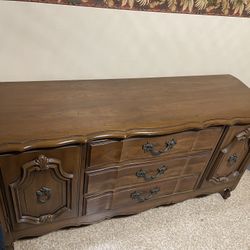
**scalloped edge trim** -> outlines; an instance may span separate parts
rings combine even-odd
[[[204,129],[209,127],[218,126],[222,126],[245,125],[250,124],[250,118],[234,118],[229,120],[225,119],[220,119],[208,120],[202,123],[190,123],[182,124],[170,127],[150,128],[140,128],[125,130],[127,131],[117,130],[103,131],[96,133],[85,135],[75,135],[68,137],[61,138],[43,139],[39,139],[20,142],[12,142],[8,143],[0,144],[0,154],[15,152],[23,152],[36,149],[49,148],[53,148],[71,145],[83,144],[93,140],[114,139],[124,139],[136,137],[159,136],[175,133],[182,132],[188,130],[197,130]]]

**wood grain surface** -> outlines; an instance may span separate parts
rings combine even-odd
[[[12,249],[15,240],[25,237],[38,236],[63,227],[92,223],[115,216],[132,214],[161,205],[172,204],[189,198],[202,196],[218,191],[226,200],[239,181],[250,161],[250,90],[232,75],[213,76],[111,80],[0,83],[0,222],[5,240],[5,246]]]
[[[64,145],[85,141],[89,139],[119,137],[123,138],[141,135],[165,134],[195,128],[202,128],[214,125],[229,125],[250,123],[250,89],[231,75],[222,75],[220,76],[206,76],[184,77],[137,79],[68,81],[0,83],[0,152],[21,151],[34,148]]]

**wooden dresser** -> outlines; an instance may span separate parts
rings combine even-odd
[[[0,221],[6,244],[11,249],[15,240],[26,237],[37,236],[65,227],[94,223],[114,216],[134,214],[144,210],[165,204],[172,204],[187,199],[219,192],[223,198],[228,198],[232,190],[236,187],[250,160],[250,89],[232,76],[228,75],[214,76],[180,77],[168,78],[105,80],[3,83],[0,86]]]

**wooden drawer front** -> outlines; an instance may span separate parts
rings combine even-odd
[[[177,177],[184,175],[188,175],[192,174],[199,175],[203,170],[206,166],[210,156],[211,152],[204,152],[206,153],[201,153],[195,156],[191,156],[173,159],[157,162],[141,164],[136,164],[128,166],[120,167],[105,168],[101,170],[87,171],[86,173],[86,177],[87,193],[91,193],[102,192],[105,190],[109,190],[122,187],[140,183],[149,183],[158,179]]]
[[[142,185],[133,188],[108,192],[104,194],[85,198],[85,214],[88,215],[103,212],[106,210],[118,209],[127,206],[132,206],[138,204],[138,203],[154,201],[154,199],[159,198],[163,196],[170,195],[176,193],[185,192],[193,190],[196,183],[199,177],[194,175],[181,178],[161,181],[155,182],[150,184]]]
[[[89,154],[88,166],[92,167],[95,166],[100,166],[117,163],[125,161],[132,161],[138,159],[147,159],[156,158],[160,156],[166,156],[174,154],[183,154],[195,151],[210,150],[214,148],[220,136],[222,131],[222,127],[215,127],[197,131],[191,131],[168,135],[164,136],[145,138],[139,138],[127,139],[119,141],[106,140],[102,141],[98,141],[90,143],[89,148],[90,156]]]
[[[217,184],[229,182],[233,181],[239,178],[240,174],[244,171],[245,164],[250,156],[250,126],[235,126],[230,128],[224,140],[221,147],[220,152],[215,162],[214,167],[210,174],[208,178],[209,182]]]
[[[6,155],[0,157],[0,166],[2,181],[4,184],[6,195],[13,220],[12,222],[14,229],[22,229],[36,225],[49,224],[52,222],[73,217],[78,215],[77,194],[79,189],[77,186],[79,177],[81,160],[80,151],[80,147],[73,146],[62,148],[28,152],[15,155]]]

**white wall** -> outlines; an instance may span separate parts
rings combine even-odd
[[[0,1],[0,81],[44,80],[57,79],[123,78],[161,76],[216,74],[231,73],[250,86],[250,18],[235,18],[159,13],[113,10],[31,3]]]

